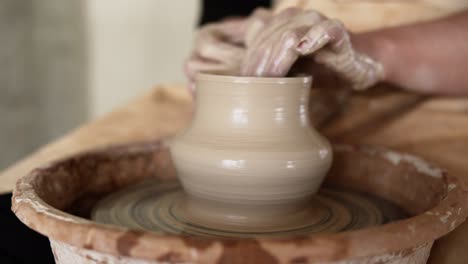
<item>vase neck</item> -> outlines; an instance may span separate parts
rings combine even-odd
[[[195,115],[193,125],[196,128],[213,130],[224,129],[237,130],[254,129],[258,131],[280,128],[286,129],[288,128],[297,129],[297,127],[309,127],[309,121],[308,105],[309,87],[306,85],[274,86],[272,87],[266,86],[253,87],[249,86],[233,87],[214,89],[211,86],[207,87],[202,87],[197,91]]]

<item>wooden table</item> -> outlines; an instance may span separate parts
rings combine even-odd
[[[379,145],[416,154],[445,168],[451,173],[458,176],[468,182],[468,98],[429,98],[392,91],[393,92],[377,92],[355,95],[340,115],[323,129],[323,133],[336,142],[357,143]],[[11,191],[16,180],[27,173],[33,168],[54,160],[95,148],[138,141],[154,140],[169,137],[187,125],[190,121],[192,110],[192,98],[180,85],[157,86],[147,94],[115,110],[106,116],[83,126],[62,138],[43,147],[24,159],[13,165],[0,174],[0,193]],[[449,235],[439,240],[435,245],[431,255],[430,263],[445,264],[468,263],[468,254],[464,243],[468,242],[468,224],[467,222]]]

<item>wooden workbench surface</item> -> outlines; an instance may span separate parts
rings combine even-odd
[[[385,92],[356,95],[337,118],[323,129],[324,133],[335,142],[360,143],[384,146],[416,154],[445,168],[452,174],[458,176],[468,183],[468,99],[461,98],[429,98],[397,92]],[[0,193],[11,191],[16,180],[27,173],[32,169],[45,163],[77,153],[105,146],[140,141],[155,140],[173,135],[189,123],[192,111],[192,98],[181,85],[158,86],[147,94],[115,110],[106,116],[83,126],[60,139],[45,146],[12,166],[0,174]],[[468,263],[468,252],[463,248],[468,240],[468,222],[451,234],[437,242],[432,252],[430,263],[445,264]]]

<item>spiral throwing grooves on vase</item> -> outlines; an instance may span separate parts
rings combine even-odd
[[[308,200],[318,189],[331,164],[332,154],[329,143],[310,125],[308,109],[308,98],[312,77],[273,78],[262,78],[222,76],[199,74],[196,80],[197,89],[195,115],[190,128],[175,139],[171,145],[172,155],[179,178],[185,191],[188,195],[186,208],[193,221],[232,228],[238,226],[243,229],[251,226],[253,231],[260,225],[282,226],[287,223],[280,223],[286,215],[301,215]]]

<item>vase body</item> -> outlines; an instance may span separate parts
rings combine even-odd
[[[194,118],[189,129],[177,136],[171,145],[171,153],[180,181],[189,198],[187,210],[192,212],[195,218],[200,214],[199,218],[215,222],[232,220],[240,225],[248,223],[254,225],[263,225],[266,219],[273,219],[278,216],[299,210],[309,197],[316,193],[331,163],[332,153],[329,143],[310,125],[307,105],[311,81],[311,77],[274,78],[236,77],[200,74],[196,80],[196,105]]]

